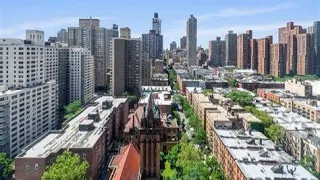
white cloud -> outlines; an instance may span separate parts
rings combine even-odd
[[[58,29],[62,28],[66,28],[69,26],[76,26],[78,22],[79,17],[58,17],[60,18],[55,18],[37,21],[33,21],[16,25],[2,29],[0,29],[0,37],[11,37],[20,38],[24,37],[24,31],[27,29],[32,29],[47,30],[52,28],[56,28]],[[113,17],[94,17],[101,20],[116,19]]]
[[[255,8],[240,8],[238,9],[234,8],[230,8],[224,9],[220,11],[217,13],[211,13],[199,15],[196,15],[197,19],[203,21],[209,20],[215,17],[228,17],[243,16],[247,16],[261,14],[277,11],[281,10],[290,9],[296,6],[293,2],[284,2],[271,7]]]

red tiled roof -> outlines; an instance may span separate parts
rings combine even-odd
[[[128,144],[130,145],[125,146],[126,149],[125,150],[122,154],[117,155],[114,159],[112,163],[112,165],[117,165],[113,178],[113,180],[136,180],[139,174],[140,162],[140,155],[133,143]]]
[[[143,111],[143,106],[139,106],[134,113],[130,114],[128,118],[129,118],[129,119],[125,127],[124,132],[129,132],[130,130],[133,126],[133,120],[134,122],[135,127],[140,128],[141,123],[141,119]]]

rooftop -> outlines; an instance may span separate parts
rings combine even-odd
[[[295,162],[293,158],[280,149],[276,147],[274,143],[261,133],[257,131],[233,130],[214,129],[219,136],[222,142],[227,148],[233,158],[237,163],[239,167],[247,179],[259,179],[263,178],[270,179],[292,178],[297,179],[304,178],[312,180],[316,180],[316,178],[312,175],[300,165]]]
[[[270,92],[276,95],[281,98],[290,98],[301,97],[298,94],[292,93],[284,89],[270,89],[266,88],[268,89],[262,89],[266,92]]]
[[[203,88],[199,87],[186,87],[186,91],[194,93],[202,93]]]
[[[239,117],[246,121],[247,122],[261,122],[261,120],[257,118],[251,113],[245,112],[241,112],[243,113],[238,113]]]
[[[137,179],[137,178],[139,174],[140,162],[140,155],[137,149],[132,142],[128,145],[120,148],[120,153],[113,157],[113,158],[109,165],[109,168],[115,168],[111,176],[113,180],[128,179]]]
[[[155,104],[159,106],[164,105],[170,105],[172,104],[172,100],[171,95],[169,91],[162,91],[160,92],[153,92],[153,93]],[[140,99],[139,104],[147,104],[149,99],[150,94],[151,93],[147,92],[143,94],[144,96]]]
[[[156,92],[157,91],[166,91],[170,92],[171,91],[171,87],[169,86],[142,86],[142,91],[148,91],[148,92],[152,90],[152,91]]]
[[[122,103],[123,103],[128,99],[124,98],[114,98],[110,96],[102,96],[89,105],[78,115],[75,118],[71,119],[63,129],[58,131],[51,131],[37,139],[35,142],[26,147],[18,157],[46,157],[52,153],[57,152],[61,149],[74,148],[92,148],[100,137],[104,131],[104,126],[109,120],[109,116],[112,112],[114,107],[118,107]],[[98,111],[100,120],[98,121],[88,120],[88,113],[97,114]],[[79,129],[79,125],[87,125],[92,124],[94,129],[83,131]],[[102,109],[103,103],[107,101],[112,102],[112,106],[107,109]]]

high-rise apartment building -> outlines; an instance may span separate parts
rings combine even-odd
[[[111,29],[113,32],[112,37],[119,37],[119,29],[117,24],[113,24],[112,29]]]
[[[187,40],[186,45],[187,53],[186,51],[187,62],[188,66],[197,65],[196,59],[197,51],[197,19],[192,15],[190,15],[190,17],[187,22],[186,25],[186,34]]]
[[[314,46],[315,50],[315,54],[316,58],[315,61],[314,65],[315,63],[315,68],[314,72],[318,75],[320,75],[320,21],[316,21],[315,23],[314,21],[313,30]]]
[[[154,13],[154,16],[152,20],[152,29],[155,30],[155,33],[161,35],[161,23],[162,23],[161,19],[159,19],[158,13]]]
[[[209,41],[209,63],[210,65],[219,66],[224,66],[225,64],[225,55],[226,42],[220,39],[222,38],[218,37],[213,41]]]
[[[292,22],[288,22],[286,27],[279,28],[279,39],[278,37],[279,43],[285,44],[283,43],[287,44],[287,51],[286,70],[286,74],[296,74],[297,72],[297,40],[296,36],[299,34],[302,34],[303,32],[302,26],[297,26]]]
[[[59,32],[58,30],[57,37],[58,42],[63,43],[68,43],[68,33],[66,29],[61,29]]]
[[[113,38],[112,37],[111,44],[111,85],[111,94],[114,96],[122,96],[124,92],[129,92],[127,93],[139,95],[140,91],[141,81],[141,41],[142,40],[138,39]]]
[[[170,43],[170,49],[171,51],[177,49],[177,43],[174,41]]]
[[[149,60],[149,55],[145,52],[142,53],[141,62],[141,85],[146,86],[147,86],[151,85],[152,73],[152,62],[150,58]]]
[[[251,54],[250,45],[250,39],[252,39],[252,30],[248,30],[247,33],[238,35],[237,40],[237,67],[243,69],[247,69],[251,68],[251,64],[250,59],[251,57],[250,52]]]
[[[229,65],[236,66],[237,66],[237,34],[232,31],[229,31],[227,35],[225,37],[225,56],[225,65],[231,66]]]
[[[257,40],[255,39],[250,39],[250,69],[257,70],[258,68],[258,47]]]
[[[44,44],[44,31],[34,30],[26,30],[26,40],[30,40],[32,44],[32,45],[39,46],[44,46],[45,42]]]
[[[153,64],[155,60],[161,58],[163,49],[163,36],[158,34],[157,34],[155,30],[150,30],[148,34],[142,34],[142,50],[143,52],[147,52],[149,54],[149,58],[153,60]]]
[[[297,37],[297,74],[300,75],[305,75],[312,74],[314,73],[315,57],[315,52],[313,35],[309,33],[305,33],[303,34],[299,34],[295,37]]]
[[[77,100],[81,101],[82,104],[86,104],[90,102],[93,98],[94,90],[94,58],[89,50],[81,48],[70,48],[69,55],[69,98],[70,102]]]
[[[270,74],[275,77],[281,77],[285,76],[286,72],[285,71],[285,65],[287,57],[287,44],[271,44],[270,47]]]
[[[91,17],[88,19],[79,19],[79,27],[90,27],[99,28],[100,26],[100,20],[98,19],[92,19]]]
[[[79,19],[79,27],[68,27],[68,43],[69,47],[80,47],[89,49],[94,57],[95,63],[95,86],[103,88],[107,86],[107,71],[108,65],[110,61],[110,51],[108,51],[110,48],[110,39],[115,36],[118,37],[118,31],[117,33],[118,26],[114,25],[111,31],[106,29],[107,28],[100,27],[100,21],[97,19],[88,19]]]
[[[58,125],[57,116],[58,98],[57,77],[57,51],[53,48],[44,46],[44,32],[35,30],[27,30],[26,33],[27,40],[24,40],[8,38],[0,39],[0,113],[0,121],[3,125],[0,129],[0,151],[8,153],[10,157],[16,156],[23,148],[36,139],[50,130],[56,129]]]
[[[200,49],[199,50],[197,56],[197,64],[198,66],[202,66],[202,65],[206,64],[207,58],[208,57],[203,48],[202,48]]]
[[[258,67],[257,69],[260,74],[266,75],[270,73],[270,44],[274,43],[273,42],[273,38],[274,37],[270,36],[265,37],[267,38],[257,39],[257,53]]]
[[[123,27],[125,28],[120,28],[120,37],[123,38],[130,39],[131,37],[131,29],[128,27]]]
[[[150,30],[148,34],[142,34],[142,51],[147,53],[148,55],[149,53],[149,58],[152,59],[152,63],[154,64],[154,61],[157,59],[161,58],[161,57],[163,53],[163,37],[161,34],[161,19],[159,19],[158,13],[154,13],[154,16],[152,20],[152,30]]]
[[[70,103],[69,98],[69,48],[67,47],[61,47],[59,48],[58,49],[58,78],[59,96],[59,109],[63,109],[64,107]]]
[[[180,49],[185,49],[186,48],[186,44],[187,38],[186,36],[182,36],[184,37],[180,38]]]

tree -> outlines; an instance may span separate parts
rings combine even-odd
[[[177,145],[174,145],[167,155],[165,157],[166,161],[170,163],[170,165],[174,168],[176,168],[176,164],[178,157],[179,152],[180,154],[180,144],[175,144]]]
[[[194,138],[194,140],[193,140],[195,144],[202,145],[206,143],[206,134],[205,130],[201,127],[200,129],[196,131]]]
[[[243,107],[252,105],[253,98],[248,92],[238,91],[233,91],[227,94],[228,99],[229,98],[234,102],[239,104],[240,106],[244,106]]]
[[[67,106],[65,108],[67,114],[73,114],[77,112],[81,107],[81,102],[77,100],[78,101],[74,101]]]
[[[52,165],[48,167],[47,168],[43,175],[42,179],[45,180],[67,180],[71,179],[76,180],[83,180],[85,177],[86,172],[89,166],[88,162],[86,161],[81,162],[79,156],[76,156],[69,151],[65,151],[65,152],[57,157],[56,162]]]
[[[212,89],[206,89],[202,91],[202,95],[203,94],[207,96],[211,95],[213,91]]]
[[[235,78],[231,77],[227,79],[228,83],[229,86],[232,87],[237,87],[237,80]]]
[[[320,179],[320,172],[317,172],[315,169],[316,164],[315,159],[312,155],[306,155],[302,157],[300,161],[300,164],[311,173],[316,177],[319,179]]]
[[[0,167],[2,168],[0,172],[1,172],[0,177],[1,180],[3,179],[3,180],[7,179],[11,179],[11,177],[13,170],[12,166],[13,160],[9,158],[7,154],[5,153],[0,153]]]
[[[269,126],[271,127],[266,128],[266,132],[267,134],[270,138],[272,140],[278,144],[278,145],[282,145],[283,141],[285,137],[285,132],[281,125],[276,124],[272,124],[272,125]]]
[[[74,115],[80,111],[82,106],[81,107],[81,102],[77,100],[78,101],[74,101],[65,107],[65,113],[66,113],[64,117],[64,119],[69,119],[73,117]]]
[[[177,178],[177,173],[176,169],[171,169],[171,164],[169,162],[165,162],[165,168],[163,172],[162,173],[163,179],[166,180],[176,180]]]

